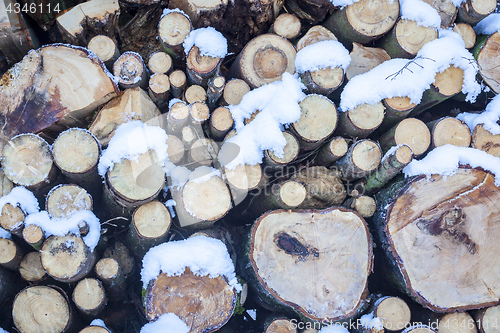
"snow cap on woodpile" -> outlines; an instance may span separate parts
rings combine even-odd
[[[339,7],[342,9],[343,8],[350,5],[355,4],[353,3],[360,1],[358,0],[330,0],[330,1],[334,6]]]
[[[234,265],[223,242],[217,239],[204,236],[198,236],[179,241],[172,241],[161,244],[150,249],[143,258],[143,263],[141,273],[141,279],[143,283],[143,288],[146,289],[149,283],[162,273],[168,276],[179,276],[184,273],[185,269],[189,268],[193,274],[200,276],[209,276],[213,278],[220,276],[224,276],[227,280],[229,285],[239,292],[242,289],[238,282],[235,273]]]
[[[500,31],[500,13],[492,13],[479,22],[474,28],[475,33],[479,35],[481,34],[488,35],[494,34],[495,32]]]
[[[109,330],[106,326],[103,320],[101,319],[94,319],[90,324],[90,326],[99,326],[104,328],[108,330]]]
[[[340,111],[349,111],[362,104],[375,104],[386,98],[401,97],[409,97],[412,103],[419,104],[424,91],[428,89],[434,81],[436,74],[442,72],[452,65],[462,69],[464,73],[462,91],[466,96],[467,101],[474,102],[482,88],[476,80],[477,66],[472,54],[465,47],[464,41],[457,33],[447,30],[440,30],[440,37],[424,45],[415,58],[410,60],[397,58],[386,61],[367,72],[353,77],[347,84],[341,94]]]
[[[439,14],[436,9],[429,4],[421,0],[399,0],[400,6],[400,19],[415,21],[419,26],[427,27],[431,27],[439,29],[441,25],[441,18]]]
[[[321,69],[340,67],[345,71],[351,60],[349,52],[340,42],[331,40],[325,40],[307,46],[298,51],[295,60],[295,68],[298,73],[303,73],[307,71],[313,71]]]
[[[45,237],[47,238],[52,235],[63,237],[68,234],[80,235],[80,230],[81,222],[85,222],[88,226],[89,230],[86,236],[82,237],[82,239],[89,248],[92,253],[98,243],[100,236],[100,221],[90,210],[82,210],[67,218],[51,218],[47,212],[48,211],[41,211],[27,216],[24,222],[26,226],[31,224],[39,226],[44,232]]]
[[[379,317],[374,317],[374,313],[372,312],[373,313],[366,314],[360,317],[359,321],[361,325],[363,328],[379,330],[384,330],[384,328],[381,321]]]
[[[479,167],[492,173],[495,177],[495,185],[500,188],[500,158],[474,148],[459,147],[448,144],[436,148],[429,152],[426,157],[421,160],[414,160],[403,169],[405,176],[409,177],[419,175],[425,175],[429,177],[434,174],[439,174],[445,176],[449,176],[456,173],[460,165],[468,165],[474,168]]]
[[[39,205],[38,201],[32,192],[22,186],[18,186],[13,188],[10,193],[0,198],[0,211],[2,211],[4,206],[8,203],[14,207],[19,207],[26,215],[35,213],[39,211]]]
[[[301,114],[299,103],[306,96],[302,91],[305,87],[298,78],[298,76],[287,73],[283,73],[282,79],[255,89],[245,94],[238,105],[229,106],[235,123],[236,135],[230,139],[223,145],[219,154],[220,159],[226,168],[233,169],[238,165],[243,164],[254,165],[262,162],[264,150],[270,150],[278,157],[283,156],[283,150],[286,144],[286,140],[282,132],[286,126],[298,120]],[[252,121],[245,125],[244,121],[258,111],[258,113]]]
[[[165,313],[160,316],[156,321],[148,323],[141,328],[140,333],[157,333],[161,332],[178,333],[189,333],[190,329],[185,322],[181,320],[178,316],[173,313]]]
[[[484,128],[494,135],[500,135],[500,124],[498,123],[500,120],[500,95],[496,95],[488,104],[484,112],[480,113],[467,113],[467,112],[459,114],[456,118],[466,123],[469,127],[472,132],[478,124],[483,124]]]
[[[112,170],[115,164],[120,162],[125,159],[133,160],[140,155],[145,153],[150,150],[154,150],[157,156],[159,163],[163,165],[168,161],[167,148],[167,135],[164,129],[157,126],[150,126],[138,120],[122,124],[118,126],[113,137],[111,139],[106,150],[103,151],[99,160],[98,171],[103,178],[108,170]]]
[[[208,27],[204,28],[201,28],[191,31],[184,41],[183,46],[185,54],[188,55],[190,51],[193,46],[198,46],[201,56],[209,56],[215,58],[224,58],[227,54],[228,45],[226,38],[222,34],[212,27]]]
[[[0,238],[11,239],[11,233],[1,227],[0,228]]]

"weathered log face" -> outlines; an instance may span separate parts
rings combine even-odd
[[[332,208],[325,210],[286,211],[279,210],[268,213],[257,220],[252,229],[248,255],[251,263],[245,267],[258,282],[252,285],[260,292],[258,296],[272,300],[271,306],[278,304],[282,308],[293,311],[311,320],[324,321],[334,321],[348,318],[356,314],[363,305],[367,290],[367,279],[372,267],[372,244],[365,222],[361,217],[352,211],[336,208]]]
[[[494,183],[494,178],[491,174],[475,169],[460,169],[456,174],[445,178],[439,175],[432,176],[429,180],[424,177],[417,177],[402,189],[388,208],[384,220],[382,240],[386,246],[389,259],[403,279],[399,279],[401,286],[421,304],[435,311],[446,312],[484,307],[498,302],[500,295],[500,280],[497,270],[500,249],[495,245],[499,232],[500,211],[497,204],[500,199],[500,193]],[[380,206],[384,207],[388,202],[380,199]]]
[[[187,268],[185,272],[179,276],[168,276],[165,274],[160,274],[149,286],[146,295],[145,305],[146,307],[146,315],[149,320],[154,320],[162,314],[167,313],[174,313],[186,323],[192,333],[212,332],[223,326],[229,319],[233,311],[236,304],[236,294],[234,290],[222,276],[212,278],[207,275],[203,276],[195,275]]]
[[[47,128],[57,122],[61,125],[68,126],[83,125],[82,120],[89,115],[99,106],[115,96],[118,91],[117,86],[106,73],[103,64],[96,58],[91,57],[86,49],[55,44],[45,46],[30,53],[3,76],[0,82],[0,103],[3,107],[0,116],[0,140],[7,140],[19,133],[37,133]]]

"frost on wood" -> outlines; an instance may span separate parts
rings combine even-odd
[[[61,219],[51,218],[47,212],[43,211],[28,215],[25,221],[25,226],[31,225],[31,224],[39,226],[44,232],[45,237],[47,238],[52,235],[59,236],[64,236],[70,233],[76,235],[80,235],[80,230],[83,221],[89,228],[87,235],[82,238],[84,242],[89,248],[92,253],[98,243],[100,236],[100,221],[91,211],[83,210],[76,213],[69,218],[65,219]]]
[[[439,174],[445,176],[453,175],[457,172],[460,165],[468,165],[474,168],[480,167],[485,170],[489,171],[495,175],[495,185],[500,187],[500,158],[489,154],[483,151],[472,148],[458,147],[450,144],[433,149],[423,160],[415,160],[402,170],[406,176],[425,175],[429,177],[434,174]]]
[[[237,291],[241,290],[236,277],[233,264],[226,247],[220,240],[203,236],[199,236],[180,241],[167,242],[152,248],[147,252],[143,259],[143,267],[141,271],[141,279],[143,283],[143,288],[147,288],[149,282],[155,279],[161,272],[169,276],[180,276],[188,267],[193,274],[200,276],[209,276],[213,278],[220,276],[224,276],[228,281],[229,285],[233,287]]]
[[[466,96],[467,101],[474,101],[481,90],[480,84],[476,82],[477,67],[472,54],[466,49],[463,41],[459,35],[451,31],[441,30],[439,38],[424,45],[413,60],[401,59],[392,59],[384,62],[366,73],[355,76],[348,82],[341,95],[340,107],[341,111],[350,110],[361,104],[375,104],[386,98],[401,97],[409,97],[412,103],[419,104],[424,91],[428,89],[434,81],[436,74],[442,72],[452,65],[462,69],[464,73],[462,91]]]
[[[226,141],[235,145],[223,145],[219,155],[229,153],[236,156],[227,163],[226,168],[232,169],[240,164],[256,165],[262,162],[264,150],[271,150],[277,156],[283,156],[283,149],[286,144],[286,140],[282,133],[284,127],[298,120],[301,114],[299,103],[306,95],[301,90],[305,88],[295,75],[284,73],[281,81],[276,81],[253,90],[244,95],[240,104],[229,107],[234,120],[237,135]],[[245,120],[251,118],[257,111],[258,113],[252,121],[245,125]],[[230,153],[236,146],[240,149],[236,154]]]
[[[183,321],[176,315],[172,313],[165,313],[159,317],[156,321],[149,323],[145,325],[141,328],[140,333],[157,333],[161,332],[178,333],[188,333],[190,330],[184,321]]]
[[[148,152],[150,150],[154,150],[159,161],[163,164],[168,161],[167,148],[167,134],[162,128],[155,126],[150,126],[140,121],[130,121],[119,126],[116,130],[114,135],[110,141],[107,149],[103,151],[99,161],[98,168],[99,173],[103,179],[107,171],[113,169],[114,164],[118,163],[125,159],[133,160],[141,154]]]

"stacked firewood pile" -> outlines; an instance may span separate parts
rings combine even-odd
[[[119,0],[7,0],[0,4],[0,69],[3,74],[0,84],[0,332],[240,332],[483,333],[500,332],[500,248],[495,241],[500,234],[500,103],[495,96],[500,90],[500,19],[495,0],[442,1],[420,0],[255,0]]]

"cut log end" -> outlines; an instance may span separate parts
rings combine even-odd
[[[412,103],[409,97],[395,97],[391,98],[388,98],[384,99],[384,104],[385,104],[390,108],[393,110],[401,112],[407,112],[412,110],[416,105],[417,104]]]
[[[195,102],[190,105],[190,113],[192,120],[196,123],[200,123],[204,122],[209,119],[210,115],[210,111],[209,108],[206,103],[202,102]]]
[[[476,59],[478,64],[479,72],[487,85],[496,93],[500,93],[500,85],[499,81],[500,75],[500,69],[498,66],[498,56],[500,49],[500,33],[497,31],[488,38],[484,45],[477,53]]]
[[[471,49],[476,43],[476,34],[472,26],[466,23],[455,23],[453,27],[453,31],[459,34],[462,38],[465,44],[465,48],[467,49]]]
[[[42,244],[44,240],[44,233],[42,229],[38,226],[31,224],[32,225],[27,225],[23,230],[22,235],[24,240],[29,244],[38,250],[39,248]]]
[[[450,66],[442,72],[436,74],[435,79],[433,85],[438,89],[439,93],[445,96],[452,96],[458,93],[462,90],[464,73],[462,69],[454,66]]]
[[[429,147],[431,141],[431,137],[430,132],[426,125],[421,121],[415,118],[407,118],[400,122],[397,126],[394,136],[395,141],[396,145],[407,144],[411,149],[416,156],[423,154]]]
[[[233,127],[234,121],[231,114],[230,109],[226,107],[219,107],[213,111],[210,117],[210,124],[211,134],[216,138],[223,138],[228,131]]]
[[[95,137],[88,131],[77,128],[71,128],[61,133],[52,146],[52,152],[55,164],[64,172],[74,174],[80,174],[88,172],[96,167],[97,165],[100,153],[100,147]]]
[[[364,138],[366,137],[381,125],[384,118],[384,113],[385,109],[382,103],[380,102],[375,104],[362,104],[351,110],[349,110],[340,114],[339,125],[338,131],[343,135],[349,136],[355,138]]]
[[[12,206],[11,204],[7,203],[3,206],[0,216],[0,227],[10,232],[15,234],[20,235],[24,226],[25,215],[21,208],[16,206]]]
[[[244,80],[238,79],[232,79],[225,85],[222,97],[224,104],[229,105],[238,105],[241,101],[242,97],[248,92],[250,91],[250,87]]]
[[[21,134],[11,139],[4,148],[2,166],[6,177],[14,183],[20,185],[30,188],[39,188],[47,185],[54,167],[51,153],[50,152],[50,147],[47,142],[38,136],[33,134]]]
[[[19,272],[22,278],[26,281],[36,283],[40,281],[45,277],[46,277],[46,273],[41,263],[40,254],[39,252],[30,252],[25,255],[21,261],[19,268]]]
[[[0,265],[12,270],[17,270],[20,263],[22,259],[22,251],[12,240],[4,238],[0,238]]]
[[[440,120],[434,127],[432,133],[432,141],[434,146],[437,147],[449,144],[462,147],[469,147],[471,140],[471,133],[469,128],[466,124],[455,118],[447,117]]]
[[[115,259],[111,258],[104,258],[100,260],[96,263],[95,269],[96,273],[99,278],[104,280],[107,281],[112,279],[118,276],[119,270],[119,265],[117,261]]]
[[[53,218],[67,218],[79,211],[84,210],[92,210],[93,202],[91,197],[86,190],[76,185],[70,185],[66,184],[55,187],[51,190],[47,196],[46,203],[46,210]]]
[[[197,102],[205,102],[207,98],[207,93],[205,89],[202,86],[198,85],[190,85],[186,90],[184,94],[184,100],[189,104],[191,104]]]
[[[483,307],[498,302],[500,281],[497,275],[491,273],[491,267],[497,260],[495,242],[490,240],[495,239],[498,229],[490,222],[495,221],[498,209],[494,206],[500,194],[494,184],[494,176],[481,170],[460,168],[455,175],[445,177],[438,175],[433,175],[430,181],[424,177],[414,178],[395,199],[388,209],[387,226],[384,232],[392,241],[390,259],[395,255],[399,272],[405,277],[405,290],[424,306],[439,312],[451,312],[455,310],[465,310]],[[479,280],[485,283],[477,284],[470,282]],[[435,276],[432,280],[426,276]]]
[[[295,72],[295,58],[296,52],[294,46],[284,38],[273,34],[263,34],[251,40],[242,51],[233,66],[237,66],[243,78],[251,87],[255,88],[274,81],[281,79],[282,74],[286,72],[291,73]]]
[[[263,175],[261,165],[238,165],[233,169],[225,170],[225,176],[228,183],[232,187],[242,190],[251,190],[257,188],[262,182]]]
[[[326,40],[332,40],[337,41],[336,36],[330,31],[321,25],[317,25],[312,27],[307,31],[305,35],[301,37],[296,46],[297,51],[299,51],[303,48],[314,43]]]
[[[141,206],[137,209],[135,211],[132,218],[133,222],[139,236],[143,238],[158,238],[164,236],[170,228],[171,222],[171,216],[166,206],[158,201],[153,201]]]
[[[500,157],[500,135],[494,135],[484,128],[484,124],[478,124],[474,129],[472,135],[472,147],[486,152],[494,156]]]
[[[352,43],[353,47],[350,53],[351,61],[346,71],[346,78],[349,80],[358,74],[362,74],[368,71],[377,66],[383,62],[391,59],[388,53],[384,49],[380,48],[367,47],[362,45],[358,43]]]
[[[267,325],[266,329],[265,329],[264,333],[297,333],[297,325],[293,323],[294,322],[290,320],[285,318],[277,318]]]
[[[206,74],[211,73],[218,68],[222,58],[207,56],[203,56],[197,46],[193,46],[190,51],[186,59],[186,65],[188,69],[192,70],[196,73],[201,74]]]
[[[296,138],[291,134],[287,132],[282,132],[286,140],[286,144],[283,150],[283,156],[278,156],[272,151],[265,151],[265,155],[272,164],[281,165],[285,165],[291,162],[296,159],[299,153],[299,144]]]
[[[420,26],[416,21],[410,20],[400,20],[396,25],[394,35],[400,47],[407,53],[412,56],[415,56],[422,47],[427,43],[434,40],[438,37],[438,33],[437,28]]]
[[[230,318],[236,304],[236,294],[234,290],[227,282],[224,278],[220,276],[212,278],[207,275],[203,276],[195,275],[187,267],[183,274],[176,276],[168,276],[165,274],[161,274],[148,286],[145,298],[146,317],[151,321],[156,319],[161,315],[165,313],[174,313],[189,326],[192,332],[212,332],[223,326]]]
[[[375,304],[376,309],[374,315],[374,317],[380,318],[383,327],[390,331],[394,331],[400,328],[407,327],[410,322],[411,318],[411,312],[408,306],[405,301],[398,297],[391,297],[393,296],[383,298]]]
[[[380,148],[376,143],[370,140],[364,140],[356,145],[352,151],[352,160],[354,164],[358,168],[363,171],[368,172],[375,170],[379,166],[382,155]]]
[[[103,35],[97,35],[90,40],[88,44],[87,48],[94,53],[105,63],[116,60],[118,58],[119,54],[117,47],[115,43],[112,39],[107,36]]]
[[[363,0],[354,3],[346,7],[346,17],[353,29],[360,34],[368,37],[375,38],[384,34],[390,30],[394,25],[399,15],[399,3],[394,1],[386,0],[379,0],[373,1]]]
[[[333,133],[337,125],[337,111],[334,104],[327,98],[320,95],[309,95],[299,103],[301,111],[301,115],[300,119],[291,125],[297,136],[299,138],[307,143],[312,143],[318,145]],[[308,148],[303,145],[303,148]]]
[[[172,58],[166,52],[162,52],[158,51],[151,54],[148,60],[148,66],[149,70],[153,73],[160,74],[166,74],[171,71],[172,65]]]
[[[14,301],[12,313],[15,326],[19,331],[29,333],[42,332],[64,332],[70,323],[70,310],[68,302],[62,294],[53,288],[45,286],[34,286],[25,289],[18,293]]]
[[[330,209],[322,211],[284,211],[280,210],[267,213],[257,220],[252,229],[249,254],[252,271],[256,275],[258,287],[264,294],[275,299],[279,303],[311,320],[327,320],[332,321],[347,318],[355,314],[363,302],[367,281],[367,276],[371,268],[371,241],[364,220],[353,212],[336,209]],[[331,241],[331,235],[336,235],[335,241]],[[348,253],[349,259],[343,256]]]
[[[167,95],[170,88],[170,82],[168,76],[164,74],[155,74],[150,77],[149,84],[149,88],[153,96],[160,98],[167,93]]]
[[[147,74],[145,66],[143,61],[140,55],[134,52],[124,52],[115,62],[113,66],[113,72],[114,76],[118,78],[120,85],[124,88],[129,88],[137,86],[144,84]]]
[[[183,188],[182,193],[182,201],[186,210],[191,216],[204,221],[215,221],[223,217],[228,212],[231,207],[231,200],[230,193],[226,185],[222,179],[218,177],[211,177],[210,179],[204,182],[200,182],[188,181]]]
[[[455,312],[457,313],[447,314],[440,318],[438,326],[438,333],[477,333],[477,328],[474,319],[466,312]]]
[[[396,160],[401,164],[406,165],[408,164],[412,161],[413,157],[413,153],[411,149],[408,145],[402,145],[397,148],[395,155]]]
[[[296,38],[300,33],[301,27],[301,23],[299,19],[295,15],[286,13],[278,16],[274,22],[272,28],[276,34],[285,38],[290,39]]]
[[[348,207],[357,211],[361,216],[366,218],[371,217],[373,216],[376,210],[376,202],[372,197],[364,195],[360,195],[362,196],[352,198],[352,200],[348,200]]]
[[[49,275],[56,280],[69,283],[77,281],[85,276],[90,270],[95,260],[95,254],[90,252],[89,248],[84,243],[82,238],[71,234],[63,237],[51,236],[45,241],[41,249],[41,261],[44,268]]]
[[[161,18],[158,26],[159,32],[159,36],[163,43],[169,46],[176,46],[182,44],[184,40],[187,36],[191,30],[191,23],[188,17],[179,12],[173,11]]]
[[[87,278],[78,282],[73,291],[72,299],[76,306],[79,311],[86,315],[95,316],[105,307],[107,299],[105,293],[104,288],[99,280],[92,278]]]

